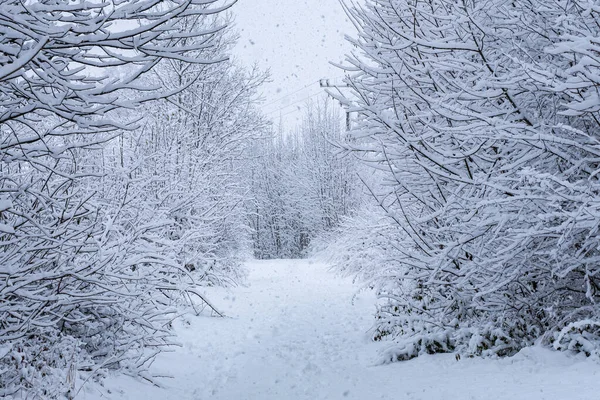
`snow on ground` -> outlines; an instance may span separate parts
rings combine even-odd
[[[487,359],[463,359],[457,362],[452,355],[424,356],[411,361],[386,365],[375,365],[378,351],[389,344],[369,342],[367,332],[372,322],[374,298],[372,293],[362,292],[356,295],[357,286],[347,279],[340,279],[329,272],[326,264],[306,260],[251,261],[248,265],[250,273],[248,284],[228,290],[214,289],[210,296],[227,314],[227,318],[193,317],[188,323],[179,323],[176,329],[183,347],[172,353],[161,354],[153,367],[154,373],[173,376],[162,380],[162,389],[128,377],[109,377],[104,388],[90,385],[79,394],[78,399],[93,400],[103,399],[160,400],[168,399],[189,400],[211,399],[220,400],[350,399],[461,400],[473,399],[518,400],[598,400],[597,383],[600,378],[600,365],[588,360],[540,348],[526,349],[513,358],[497,360]]]
[[[239,0],[232,8],[240,38],[233,54],[244,65],[249,66],[257,63],[262,70],[270,69],[272,82],[265,84],[261,90],[265,100],[262,108],[266,115],[276,123],[281,119],[287,128],[293,128],[300,120],[302,109],[307,100],[314,99],[324,95],[324,90],[319,87],[318,79],[327,78],[340,82],[344,75],[343,71],[331,65],[330,62],[340,63],[351,48],[344,38],[344,34],[353,34],[355,30],[342,8],[338,0]]]

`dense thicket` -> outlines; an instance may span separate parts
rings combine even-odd
[[[280,132],[269,139],[257,142],[252,153],[255,158],[248,171],[252,200],[247,203],[248,221],[252,234],[252,241],[255,258],[296,258],[304,256],[309,245],[315,237],[338,226],[342,217],[353,211],[355,180],[351,159],[343,156],[340,145],[347,140],[339,110],[329,99],[308,105],[300,125],[294,133]]]
[[[391,360],[411,358],[423,353],[456,351],[471,354],[511,354],[540,339],[560,349],[572,349],[598,355],[600,332],[599,204],[600,108],[599,11],[597,3],[577,0],[544,1],[532,0],[369,0],[366,5],[346,8],[359,29],[358,37],[350,41],[357,49],[348,59],[349,82],[355,95],[345,100],[350,108],[359,112],[355,149],[386,176],[372,191],[389,222],[398,228],[387,245],[394,262],[382,265],[379,295],[384,301],[378,312],[375,338],[393,338],[397,343],[386,357]]]
[[[231,279],[238,271],[235,251],[244,245],[242,237],[230,233],[244,222],[237,210],[245,192],[231,181],[240,168],[236,163],[248,139],[262,129],[264,122],[255,115],[250,103],[261,75],[241,71],[225,60],[232,40],[226,29],[225,3],[208,0],[135,0],[119,2],[49,0],[30,2],[7,0],[0,3],[0,396],[21,395],[28,398],[73,397],[89,377],[108,367],[152,379],[146,372],[155,354],[173,343],[170,322],[188,308],[214,310],[198,287]]]

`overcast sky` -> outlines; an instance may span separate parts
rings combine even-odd
[[[344,39],[344,34],[353,33],[354,29],[337,0],[239,0],[233,9],[240,38],[234,53],[244,64],[250,65],[256,62],[263,69],[270,68],[272,83],[266,84],[263,91],[265,99],[264,110],[276,123],[282,115],[285,127],[292,128],[301,115],[297,110],[302,106],[308,98],[314,98],[324,91],[318,85],[319,78],[342,78],[344,73],[328,62],[340,62],[350,47]]]

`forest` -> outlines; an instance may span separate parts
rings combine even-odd
[[[359,291],[372,293],[368,340],[385,344],[378,356],[382,364],[447,353],[458,359],[512,357],[534,345],[596,363],[600,358],[600,2],[594,0],[370,0],[337,2],[357,30],[345,36],[352,48],[339,68],[345,90],[327,89],[327,95],[301,104],[301,124],[289,128],[261,110],[261,89],[270,73],[230,56],[239,36],[232,13],[237,1],[213,0],[4,0],[0,2],[0,398],[69,399],[82,397],[86,385],[101,384],[117,373],[160,387],[152,366],[155,360],[179,345],[176,325],[189,318],[228,319],[228,315],[213,298],[221,291],[244,286],[248,280],[248,260],[325,259],[337,280],[351,278]]]

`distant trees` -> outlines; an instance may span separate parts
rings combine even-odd
[[[339,146],[345,141],[345,133],[342,129],[339,108],[334,106],[331,101],[325,100],[308,105],[301,124],[295,133],[280,133],[273,138],[257,142],[253,149],[255,161],[249,168],[248,177],[252,199],[247,203],[248,221],[251,230],[254,253],[257,258],[296,258],[303,255],[311,242],[316,236],[337,226],[341,218],[353,211],[353,190],[356,186],[351,160],[343,157]]]
[[[359,112],[356,147],[371,165],[384,172],[385,180],[372,191],[390,223],[399,227],[389,251],[395,261],[381,266],[380,297],[386,301],[378,310],[375,339],[392,338],[398,344],[387,356],[388,361],[406,359],[425,353],[456,351],[469,354],[511,354],[541,338],[559,349],[572,349],[599,356],[600,317],[599,244],[598,228],[600,131],[598,86],[600,74],[598,8],[588,1],[568,0],[551,3],[535,0],[498,1],[424,0],[370,0],[365,7],[347,6],[347,11],[361,31],[351,42],[358,50],[350,56],[348,68],[354,95],[346,99],[347,105]]]
[[[186,266],[193,276],[214,282],[228,281],[238,273],[240,258],[248,253],[249,239],[245,223],[244,202],[250,196],[244,177],[249,149],[254,141],[265,136],[268,129],[267,121],[259,113],[255,106],[258,88],[267,76],[255,69],[247,71],[228,60],[219,63],[194,65],[177,60],[170,60],[155,68],[155,76],[165,87],[174,88],[184,85],[186,90],[144,107],[141,111],[146,115],[144,127],[132,138],[127,146],[130,156],[129,164],[135,167],[134,175],[138,181],[145,182],[141,188],[145,205],[152,211],[149,215],[156,221],[158,207],[163,210],[168,229],[163,231],[163,240],[174,240],[177,244],[173,256],[180,264]],[[227,31],[209,48],[203,51],[204,56],[216,59],[225,57],[235,42],[232,33]],[[224,21],[213,21],[209,27]]]
[[[155,354],[171,343],[170,322],[182,313],[178,306],[184,303],[198,311],[210,306],[197,285],[222,282],[238,272],[231,250],[242,243],[234,241],[231,231],[241,225],[237,208],[245,192],[231,181],[239,166],[235,163],[246,142],[264,123],[255,115],[250,101],[261,78],[258,74],[242,72],[226,60],[231,36],[225,30],[228,21],[221,16],[229,5],[211,0],[137,0],[117,2],[6,0],[0,6],[0,396],[9,396],[19,393],[36,398],[73,397],[87,377],[106,367],[151,378],[146,371]]]

